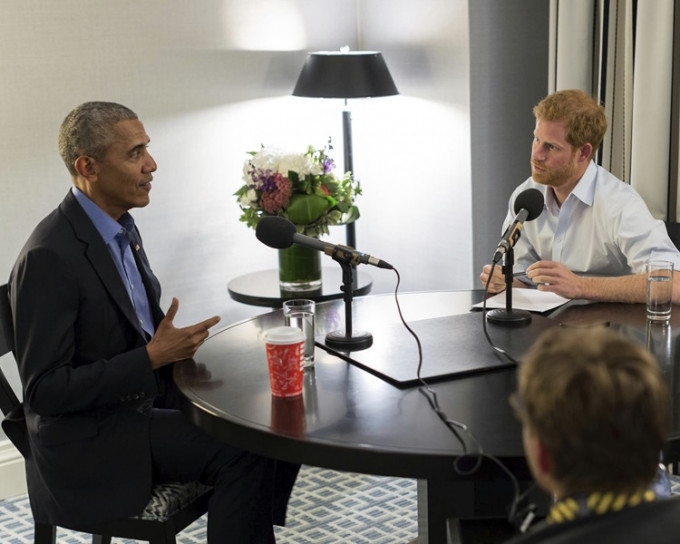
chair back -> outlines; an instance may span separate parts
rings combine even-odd
[[[0,357],[13,350],[14,346],[13,330],[11,310],[9,299],[8,284],[0,285]]]
[[[186,483],[167,483],[154,486],[151,499],[142,514],[135,517],[118,520],[101,522],[90,527],[70,527],[75,531],[92,533],[92,543],[111,543],[111,537],[122,537],[162,544],[176,544],[175,535],[207,512],[209,500],[212,495],[212,488],[195,481]],[[5,416],[2,422],[2,428],[7,436],[26,459],[30,457],[30,447],[23,407],[0,368],[0,409]],[[14,333],[8,286],[0,284],[0,357],[14,350]],[[54,544],[56,540],[56,525],[35,522],[34,544]]]
[[[0,367],[0,410],[5,417],[2,422],[2,428],[7,436],[25,458],[28,453],[28,444],[26,424],[22,405]],[[0,357],[14,350],[14,340],[12,319],[8,288],[7,284],[2,284],[0,288]]]
[[[8,286],[5,284],[0,286],[0,356],[5,355],[13,350],[14,346],[14,342],[12,329],[11,312],[9,301]],[[0,409],[5,416],[13,409],[21,404],[0,368]]]
[[[676,248],[680,249],[680,223],[669,221],[665,221],[666,229],[670,239],[676,247]]]

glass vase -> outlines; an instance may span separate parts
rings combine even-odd
[[[321,278],[321,255],[319,251],[306,247],[294,244],[290,248],[279,249],[279,278],[281,290],[285,292],[307,292],[320,290],[322,281]]]

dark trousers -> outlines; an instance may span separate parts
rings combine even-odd
[[[286,513],[289,499],[300,468],[300,464],[293,464],[281,461],[276,461],[275,477],[274,484],[273,513],[273,524],[279,526],[285,526],[286,520]]]
[[[196,480],[214,487],[214,493],[209,504],[208,517],[208,544],[234,543],[255,544],[269,544],[275,542],[272,521],[285,519],[285,510],[295,477],[288,470],[278,476],[285,488],[275,492],[274,482],[276,467],[275,461],[235,448],[214,438],[192,424],[179,411],[154,409],[151,413],[151,446],[155,472],[153,477],[158,481],[187,481]]]

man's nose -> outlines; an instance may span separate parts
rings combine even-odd
[[[145,163],[145,171],[148,172],[153,172],[157,170],[157,164],[151,154],[147,153],[147,159]]]

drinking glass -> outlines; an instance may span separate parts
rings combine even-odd
[[[673,263],[669,261],[657,260],[652,260],[647,263],[647,319],[654,321],[668,321],[671,316],[672,302],[673,268]]]
[[[314,351],[315,347],[314,343],[315,331],[315,302],[308,299],[293,299],[283,302],[283,312],[286,325],[298,328],[302,330],[305,336],[304,355],[304,364],[305,368],[309,368],[313,367],[314,361]]]

